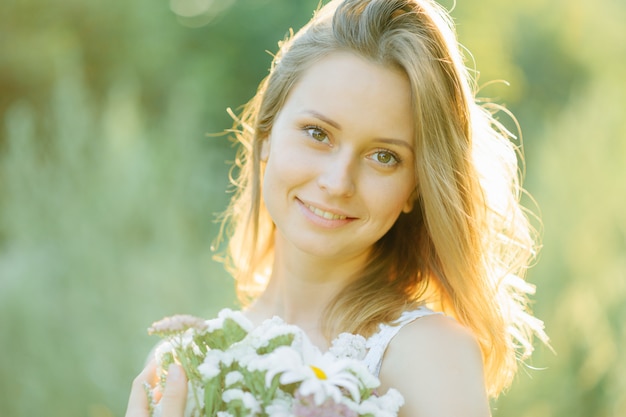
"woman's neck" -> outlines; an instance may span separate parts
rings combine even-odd
[[[274,316],[279,316],[288,323],[296,325],[303,329],[316,344],[322,348],[327,347],[328,342],[324,336],[321,326],[321,319],[325,310],[329,304],[356,276],[363,266],[367,258],[366,254],[340,259],[327,259],[314,256],[300,251],[287,244],[277,244],[275,248],[275,258],[272,273],[268,284],[265,290],[252,306],[248,310],[248,316],[257,323]]]

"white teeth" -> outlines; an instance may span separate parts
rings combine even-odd
[[[347,216],[340,215],[325,211],[310,205],[307,205],[307,209],[308,207],[312,212],[318,216],[322,217],[329,220],[342,220],[347,218]]]

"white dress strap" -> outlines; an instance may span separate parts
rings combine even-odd
[[[366,346],[368,350],[363,362],[368,368],[371,374],[378,378],[380,371],[384,354],[389,344],[395,335],[407,324],[412,322],[418,318],[434,314],[442,314],[431,310],[426,307],[422,306],[414,310],[408,311],[404,311],[399,318],[390,324],[379,324],[379,331],[366,340]]]

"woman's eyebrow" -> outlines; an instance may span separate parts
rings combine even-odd
[[[301,113],[311,116],[320,120],[328,124],[338,130],[343,130],[340,124],[319,112],[314,110],[305,110]],[[401,146],[408,148],[413,153],[413,148],[412,144],[406,141],[401,139],[387,138],[377,138],[376,142],[389,144]]]
[[[302,113],[316,118],[324,122],[337,129],[337,130],[341,130],[342,129],[341,125],[337,122],[318,112],[314,110],[306,110],[302,112]]]
[[[375,140],[378,142],[390,144],[402,146],[407,148],[411,151],[413,151],[413,145],[408,142],[404,140],[399,139],[387,138],[379,138]]]

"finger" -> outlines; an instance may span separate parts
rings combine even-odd
[[[148,408],[148,398],[144,387],[146,383],[150,384],[154,379],[156,368],[156,363],[151,361],[133,381],[127,409],[125,416],[128,417],[148,417],[149,413]]]
[[[169,368],[165,386],[160,403],[162,407],[164,417],[183,417],[187,398],[187,380],[181,366],[173,364]]]

